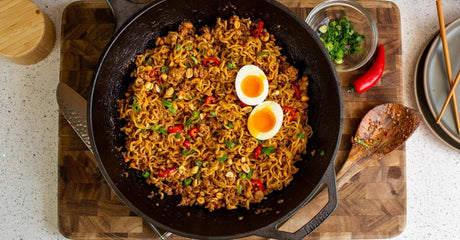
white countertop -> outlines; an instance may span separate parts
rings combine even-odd
[[[47,58],[35,65],[22,66],[11,63],[8,59],[0,56],[0,123],[0,160],[3,165],[0,171],[0,239],[63,239],[58,229],[57,219],[58,147],[58,107],[55,95],[57,84],[59,80],[60,48],[59,41],[62,10],[73,0],[36,0],[34,1],[55,23],[57,39],[54,49]],[[407,184],[407,224],[403,233],[393,239],[460,239],[460,153],[442,144],[423,123],[406,144]],[[403,57],[403,70],[405,105],[417,108],[413,88],[413,75],[416,60],[429,37],[439,29],[437,18],[435,0],[395,0],[401,12]],[[460,0],[443,0],[446,23],[460,17]]]

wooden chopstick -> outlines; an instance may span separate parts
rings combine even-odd
[[[446,34],[445,25],[442,6],[442,0],[436,0],[437,9],[438,17],[440,28],[440,33],[442,42],[443,50],[446,66],[447,73],[450,86],[451,86],[451,91],[453,88],[452,72],[451,68],[450,55],[449,55],[447,39]],[[460,124],[458,115],[458,111],[456,98],[455,93],[452,93],[453,106],[454,110],[457,129],[457,130],[460,135]],[[441,111],[436,121],[437,124],[439,124],[444,113],[444,111]]]
[[[457,84],[460,82],[460,69],[455,79],[453,86],[452,86],[448,95],[444,103],[440,113],[439,115],[441,116],[443,115],[446,108],[450,100],[454,95]],[[440,118],[438,118],[438,121],[440,121]]]

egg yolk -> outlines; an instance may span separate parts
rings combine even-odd
[[[250,131],[252,134],[256,134],[259,132],[267,132],[271,130],[275,126],[276,120],[274,113],[269,109],[271,108],[263,108],[250,116],[248,122],[248,127]]]
[[[263,79],[257,76],[253,75],[250,75],[245,77],[242,81],[241,85],[242,91],[246,96],[251,97],[257,97],[262,94],[264,85],[263,84]]]

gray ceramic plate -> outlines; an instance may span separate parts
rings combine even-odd
[[[417,61],[417,62],[414,74],[414,87],[416,100],[418,108],[422,115],[425,122],[428,127],[434,134],[437,137],[445,144],[450,147],[460,152],[460,143],[459,143],[448,135],[441,127],[440,125],[436,124],[436,120],[433,116],[430,109],[428,105],[424,87],[424,65],[427,55],[429,48],[435,40],[434,36],[427,44],[423,49]]]
[[[429,48],[424,64],[424,70],[423,74],[424,82],[424,89],[427,102],[432,115],[436,119],[440,112],[450,89],[449,82],[448,82],[441,39],[438,34]],[[452,69],[453,78],[455,78],[460,68],[460,18],[451,23],[446,27],[446,31]],[[442,118],[440,125],[441,129],[454,140],[460,143],[460,136],[457,131],[455,120],[455,116],[452,102],[450,102]],[[460,105],[460,88],[457,87],[455,92],[456,94],[457,105]]]

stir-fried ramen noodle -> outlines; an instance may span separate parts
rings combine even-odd
[[[127,124],[121,129],[126,135],[126,144],[122,151],[126,161],[131,168],[139,170],[148,183],[157,186],[159,194],[178,194],[182,195],[181,206],[202,205],[211,211],[220,208],[234,209],[238,206],[249,208],[251,203],[260,202],[268,194],[289,184],[297,170],[294,164],[306,150],[307,140],[313,133],[307,123],[307,91],[308,81],[306,76],[298,77],[298,70],[291,66],[280,53],[280,47],[275,44],[275,39],[263,26],[263,22],[233,16],[229,20],[218,19],[214,28],[204,26],[197,31],[191,23],[186,22],[179,26],[178,30],[156,40],[156,47],[134,58],[136,68],[132,75],[135,79],[129,87],[124,99],[119,100],[119,115]],[[247,129],[248,118],[253,107],[244,105],[236,95],[234,82],[239,69],[248,64],[256,65],[263,70],[269,81],[269,93],[267,99],[279,103],[283,108],[284,115],[282,127],[273,138],[261,142],[252,136]]]

